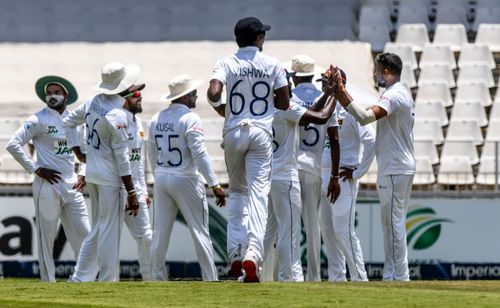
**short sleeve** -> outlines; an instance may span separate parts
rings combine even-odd
[[[217,61],[213,69],[213,73],[212,74],[211,79],[215,79],[220,81],[224,84],[226,84],[227,80],[226,77],[226,73],[224,63],[222,59]]]
[[[276,65],[276,76],[274,79],[274,90],[288,86],[288,81],[286,78],[285,68],[278,62]]]
[[[307,109],[293,102],[291,102],[288,109],[284,111],[279,111],[280,114],[282,118],[294,123],[299,123],[301,118],[307,110]]]
[[[389,115],[395,111],[396,111],[397,107],[397,100],[393,97],[386,95],[383,94],[379,99],[375,105],[376,105],[384,109],[387,113],[387,115]]]

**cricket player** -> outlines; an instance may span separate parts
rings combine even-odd
[[[339,85],[336,94],[338,100],[345,109],[363,126],[377,120],[377,133],[375,143],[375,149],[378,167],[377,182],[377,191],[379,195],[381,210],[381,217],[384,240],[385,259],[384,263],[383,280],[390,281],[409,281],[409,275],[406,236],[406,213],[415,171],[415,162],[413,142],[413,133],[414,117],[413,100],[411,94],[400,81],[402,65],[401,59],[397,55],[390,53],[384,53],[377,56],[375,63],[375,71],[374,78],[379,87],[386,88],[376,104],[367,109],[363,108],[360,104],[353,100],[346,89],[339,73],[335,74]]]
[[[300,128],[299,135],[298,167],[301,190],[302,214],[306,236],[307,258],[307,266],[306,281],[321,281],[320,271],[321,263],[320,257],[321,245],[321,237],[319,219],[320,198],[322,181],[321,176],[321,163],[323,147],[329,126],[330,128],[331,138],[334,142],[333,146],[338,147],[336,133],[337,122],[334,117],[327,125],[320,125],[310,124]],[[294,73],[292,77],[295,87],[292,91],[292,101],[306,108],[314,108],[316,102],[321,96],[322,92],[312,83],[315,72],[313,59],[306,55],[297,55],[292,58],[291,69]],[[337,198],[340,191],[338,180],[339,176],[338,172],[339,152],[337,147],[332,156],[332,174],[327,183],[333,195],[333,202]]]
[[[331,172],[331,155],[329,139],[325,143],[322,162],[322,175],[323,183],[320,212],[320,225],[328,262],[328,273],[329,281],[346,281],[346,261],[349,268],[351,281],[368,281],[360,242],[355,232],[355,211],[359,180],[368,170],[375,156],[375,131],[370,125],[362,126],[338,103],[336,110],[341,157],[340,158],[340,179],[341,193],[335,204],[331,204],[327,197],[327,188],[325,184]],[[345,83],[345,74],[341,71],[342,76]],[[364,146],[361,154],[361,144]]]
[[[48,105],[30,117],[25,122],[15,133],[7,144],[7,150],[23,167],[27,172],[36,174],[32,187],[35,206],[35,214],[36,232],[38,239],[38,256],[41,280],[45,282],[55,282],[55,269],[53,257],[54,240],[57,234],[58,221],[60,221],[77,260],[81,245],[90,230],[89,218],[83,195],[80,190],[76,189],[77,179],[74,155],[67,142],[63,127],[62,119],[68,114],[66,107],[77,100],[77,92],[73,85],[66,79],[55,76],[44,76],[37,81],[35,87],[38,97]],[[35,159],[29,156],[23,147],[32,139],[37,154]]]
[[[287,110],[289,106],[289,94],[285,72],[278,60],[262,53],[266,32],[272,28],[254,17],[246,17],[237,22],[234,29],[238,51],[234,54],[221,59],[216,62],[207,95],[208,101],[221,116],[225,117],[223,132],[223,145],[229,178],[228,223],[227,232],[228,236],[227,243],[228,256],[231,263],[228,274],[240,276],[242,266],[244,271],[243,282],[259,282],[259,273],[263,260],[263,244],[267,220],[268,198],[270,183],[272,152],[272,124],[275,108]],[[224,85],[227,93],[225,105],[220,101]]]
[[[66,116],[63,121],[70,145],[81,162],[86,162],[86,180],[93,210],[96,215],[96,221],[92,223],[92,228],[90,233],[84,241],[74,274],[70,277],[70,281],[75,282],[94,281],[96,272],[95,255],[97,255],[99,274],[98,281],[119,281],[119,238],[122,218],[125,208],[120,194],[121,186],[124,185],[127,193],[127,208],[131,214],[136,215],[139,209],[137,194],[132,179],[129,152],[128,120],[126,112],[123,108],[125,100],[123,96],[128,94],[134,89],[134,84],[140,74],[140,68],[133,64],[126,66],[118,62],[111,62],[104,66],[101,73],[102,82],[93,88],[100,92]],[[87,155],[83,154],[76,139],[75,134],[76,127],[85,123],[87,132]]]
[[[202,174],[215,195],[217,205],[225,206],[225,194],[219,183],[211,166],[208,154],[204,144],[203,130],[200,117],[189,109],[196,107],[197,89],[203,81],[197,80],[192,80],[189,75],[181,75],[170,81],[169,86],[170,92],[162,96],[161,101],[172,101],[169,107],[154,115],[150,123],[149,131],[148,154],[155,176],[155,181],[153,215],[153,238],[152,249],[153,279],[159,281],[168,280],[165,265],[165,258],[171,233],[178,211],[183,215],[194,241],[196,253],[199,261],[204,281],[218,281],[217,271],[214,263],[213,246],[209,233],[209,215],[205,187],[198,172]]]
[[[304,126],[310,123],[324,124],[330,119],[335,108],[335,98],[330,96],[334,91],[334,85],[325,90],[324,100],[329,96],[329,101],[321,111],[317,112],[309,110],[291,101],[289,109],[285,111],[276,110],[273,122],[273,131],[274,135],[273,146],[273,164],[272,169],[268,219],[264,243],[266,261],[277,236],[276,244],[279,261],[278,280],[299,282],[304,281],[301,259],[300,243],[301,237],[301,195],[297,165],[297,154],[299,143],[299,125]]]
[[[137,216],[129,215],[124,215],[124,220],[132,236],[137,242],[140,271],[143,281],[152,281],[151,253],[152,233],[150,222],[148,209],[151,203],[145,179],[144,167],[144,160],[142,156],[142,150],[145,135],[141,120],[136,114],[142,112],[142,97],[141,92],[145,86],[143,83],[132,88],[130,93],[126,94],[124,108],[127,112],[128,120],[129,148],[132,179],[135,187],[140,207]]]

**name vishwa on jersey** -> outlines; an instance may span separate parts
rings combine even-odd
[[[265,78],[269,78],[270,76],[266,69],[260,69],[245,67],[240,67],[235,75],[236,76],[246,77]]]
[[[101,116],[104,116],[110,111],[106,109],[101,107],[99,104],[93,101],[90,106],[90,110],[95,112]]]
[[[174,124],[172,123],[157,123],[155,129],[156,127],[156,131],[161,132],[175,132],[174,128]]]

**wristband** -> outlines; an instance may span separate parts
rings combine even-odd
[[[219,100],[215,102],[211,101],[208,95],[207,96],[207,100],[210,105],[215,108],[219,107],[221,104],[221,98],[219,98]]]
[[[129,196],[133,196],[137,194],[136,193],[135,189],[131,189],[133,190],[128,190],[127,193]]]
[[[218,190],[222,189],[221,185],[219,184],[218,184],[214,186],[213,185],[212,190]]]
[[[331,174],[330,177],[332,179],[340,179],[340,176],[339,175],[335,175]]]

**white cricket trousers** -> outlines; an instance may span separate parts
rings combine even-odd
[[[56,188],[47,181],[37,176],[36,176],[32,185],[35,208],[35,218],[36,232],[38,240],[38,255],[40,274],[42,281],[47,282],[55,282],[55,268],[53,256],[53,252],[54,242],[57,235],[59,218],[60,219],[67,238],[73,250],[75,256],[75,260],[78,259],[79,252],[83,241],[90,231],[90,227],[88,214],[83,195],[79,192],[72,188],[75,183],[67,183],[59,182]]]
[[[228,216],[227,235],[227,246],[228,256],[231,261],[238,257],[251,258],[258,263],[258,267],[262,266],[264,250],[263,244],[267,222],[268,196],[270,189],[270,182],[272,151],[272,136],[263,129],[248,124],[237,127],[225,134],[223,144],[229,180]]]
[[[320,257],[321,249],[321,237],[319,221],[320,193],[321,195],[321,177],[299,169],[299,177],[301,193],[302,209],[302,217],[304,225],[306,237],[307,261],[306,281],[321,281],[320,271],[321,269],[321,261]]]
[[[92,215],[93,222],[91,231],[83,243],[75,271],[70,280],[78,282],[91,282],[95,281],[97,270],[99,270],[98,280],[112,282],[119,281],[119,247],[121,227],[125,206],[120,191],[120,187],[101,185],[91,183],[87,183],[87,188],[91,199]]]
[[[218,281],[217,272],[214,261],[213,245],[209,233],[209,219],[208,206],[204,184],[199,176],[177,176],[168,174],[156,173],[155,178],[153,216],[152,268],[153,280],[160,281],[164,281],[168,279],[165,263],[165,259],[172,230],[179,210],[184,218],[191,233],[195,246],[196,252],[201,269],[203,281]]]
[[[406,235],[406,216],[414,175],[390,175],[386,176],[378,175],[377,180],[377,190],[380,201],[381,218],[384,240],[385,262],[384,260],[383,280],[392,281],[409,281],[409,274]]]
[[[150,222],[149,214],[146,201],[146,195],[142,192],[138,192],[137,195],[140,207],[137,215],[135,216],[124,213],[124,219],[125,223],[128,228],[131,235],[137,242],[138,254],[138,262],[140,267],[140,271],[143,281],[152,281],[151,249],[152,239],[152,232]],[[125,205],[126,203],[127,195],[123,189],[122,191]]]
[[[351,281],[368,281],[360,242],[355,232],[355,223],[356,201],[358,189],[358,180],[352,179],[346,180],[340,179],[339,182],[341,190],[339,197],[334,204],[330,203],[329,198],[327,198],[327,191],[331,173],[329,169],[327,170],[322,170],[322,177],[323,183],[321,196],[320,221],[321,232],[328,261],[328,271],[329,281],[346,281],[346,261],[349,268],[350,276]]]
[[[300,185],[298,181],[272,180],[269,204],[268,220],[266,230],[264,242],[264,259],[266,261],[273,246],[276,240],[276,249],[278,256],[278,281],[289,282],[300,282],[304,281],[301,260],[300,242],[301,238],[301,214],[300,191]]]

